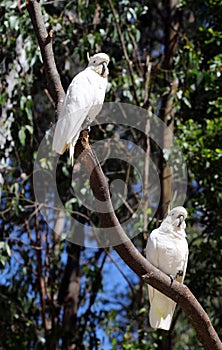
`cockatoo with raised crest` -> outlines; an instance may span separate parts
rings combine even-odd
[[[81,131],[88,127],[100,111],[104,101],[107,84],[109,57],[106,53],[98,53],[88,58],[90,59],[87,67],[75,76],[68,88],[59,118],[55,128],[53,139],[52,150],[62,155],[66,149],[69,149],[70,158],[73,165],[74,149],[75,145],[79,137]]]
[[[188,258],[188,246],[186,238],[185,227],[186,227],[185,220],[187,216],[187,212],[185,208],[181,206],[179,206],[172,209],[161,223],[160,227],[152,231],[148,239],[146,250],[146,256],[148,261],[163,272],[169,275],[172,280],[176,280],[181,283],[183,283],[186,271]],[[150,304],[149,319],[151,327],[155,329],[160,328],[160,329],[169,330],[172,320],[176,304],[175,302],[151,286],[148,286],[148,291]]]

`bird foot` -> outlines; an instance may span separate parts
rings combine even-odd
[[[183,275],[183,271],[181,270],[179,270],[176,275],[176,279],[178,277],[182,277]]]
[[[171,285],[175,279],[175,276],[174,276],[170,274],[169,276],[171,281]]]
[[[179,270],[176,275],[176,281],[181,283],[183,278],[183,271],[181,270]]]
[[[174,275],[169,275],[169,276],[171,280],[171,285],[176,279],[176,281],[181,283],[182,282],[183,272],[182,270],[179,270],[174,277]]]

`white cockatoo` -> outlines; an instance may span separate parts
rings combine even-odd
[[[106,53],[98,53],[88,58],[89,62],[87,68],[82,71],[75,76],[68,88],[59,118],[55,128],[53,139],[52,150],[62,155],[66,149],[69,149],[71,162],[73,163],[74,149],[76,143],[82,130],[88,127],[100,111],[104,101],[107,84],[109,57]]]
[[[185,208],[181,206],[179,206],[172,209],[161,223],[160,227],[152,231],[149,237],[146,248],[146,256],[148,261],[163,272],[169,275],[173,281],[173,278],[182,284],[185,276],[188,258],[188,246],[186,238],[185,227],[186,227],[185,220],[187,216],[187,212]],[[175,302],[151,286],[148,286],[148,291],[150,304],[149,319],[151,327],[155,329],[160,328],[160,329],[169,330],[176,305]]]

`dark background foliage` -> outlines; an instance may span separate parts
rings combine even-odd
[[[148,321],[149,306],[146,288],[117,255],[112,249],[88,249],[68,243],[63,236],[59,237],[50,229],[42,217],[34,197],[32,179],[34,162],[40,141],[55,120],[54,105],[48,91],[40,53],[29,16],[24,2],[5,0],[0,4],[1,68],[0,98],[1,104],[0,145],[0,189],[1,193],[0,232],[0,264],[1,272],[0,295],[0,349],[75,349],[129,349],[202,349],[194,331],[181,310],[177,307],[171,332],[150,331]],[[222,124],[221,116],[222,106],[221,68],[222,64],[221,44],[222,34],[221,28],[222,8],[220,0],[192,1],[174,1],[175,9],[170,1],[72,1],[42,1],[42,9],[47,30],[54,29],[53,47],[57,66],[65,91],[75,74],[86,66],[87,54],[102,51],[107,52],[111,56],[109,83],[106,101],[126,102],[146,108],[158,116],[171,127],[187,162],[188,170],[188,189],[185,205],[188,211],[187,230],[190,252],[186,283],[208,313],[217,332],[221,336],[222,284],[221,265],[222,243],[221,182],[222,160],[221,138]],[[74,211],[84,220],[96,220],[69,192],[70,167],[65,154],[60,160],[57,177],[61,185],[61,195],[67,209]],[[89,137],[93,140],[117,136],[130,140],[146,150],[147,141],[143,135],[130,129],[114,126],[110,123],[103,128],[93,127]],[[102,168],[111,182],[114,178],[110,174],[129,173],[129,190],[137,180],[137,174],[123,162],[107,162]],[[149,220],[149,207],[146,222],[138,222],[138,227],[143,227],[143,231],[132,241],[142,253],[147,235],[162,216],[161,210],[153,220]],[[150,155],[159,168],[160,178],[165,170],[163,156],[150,139]],[[122,205],[116,214],[120,220],[131,215]],[[129,203],[133,208],[138,204],[133,192]],[[75,284],[71,298],[68,292],[70,281]],[[173,32],[175,45],[168,40]]]

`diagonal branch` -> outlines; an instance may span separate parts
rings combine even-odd
[[[222,344],[217,334],[212,325],[208,316],[194,296],[186,286],[174,281],[172,284],[170,278],[152,265],[142,256],[127,236],[121,226],[115,214],[111,201],[108,185],[105,177],[88,143],[87,139],[83,137],[76,147],[76,156],[79,156],[84,150],[84,155],[81,159],[90,179],[90,184],[95,197],[100,201],[104,202],[104,206],[108,209],[105,213],[98,213],[100,221],[101,227],[108,228],[112,227],[114,234],[118,237],[118,241],[122,243],[114,247],[117,252],[125,262],[144,282],[149,284],[177,302],[182,308],[191,322],[195,329],[198,337],[206,350],[222,350]],[[51,39],[47,41],[48,35],[43,22],[40,6],[37,1],[32,0],[27,0],[27,5],[33,24],[36,35],[38,39],[42,54],[44,67],[47,73],[47,78],[50,88],[50,92],[55,94],[55,100],[58,106],[60,102],[59,97],[63,95],[63,91],[57,70],[55,64],[52,49]]]
[[[145,283],[149,284],[172,299],[180,305],[186,314],[196,331],[198,338],[206,350],[222,350],[222,344],[216,332],[213,327],[207,314],[194,296],[188,288],[188,287],[175,281],[171,284],[171,279],[165,274],[149,263],[140,253],[126,235],[119,222],[115,214],[114,209],[112,211],[104,213],[97,213],[99,217],[101,226],[105,228],[115,227],[115,233],[119,240],[123,244],[113,247],[125,262]],[[103,207],[112,208],[112,204],[106,179],[91,149],[87,143],[87,140],[84,136],[80,143],[77,144],[76,155],[79,156],[84,151],[84,156],[81,156],[81,160],[90,178],[90,184],[95,198],[105,203]]]

